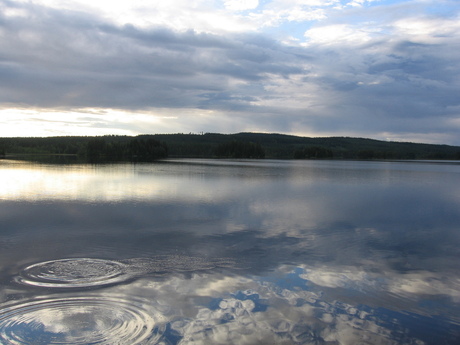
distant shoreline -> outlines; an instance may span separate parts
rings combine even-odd
[[[88,156],[90,146],[97,141],[101,147],[98,152],[100,157],[115,155],[122,160],[126,158],[126,151],[131,142],[143,142],[154,141],[167,150],[167,154],[159,158],[173,157],[178,158],[230,158],[285,159],[316,159],[403,160],[460,160],[460,146],[403,142],[383,141],[372,139],[345,137],[322,137],[314,138],[280,134],[252,133],[221,134],[216,133],[206,133],[202,134],[157,134],[133,136],[81,136],[18,138],[0,138],[0,157],[4,158],[31,155],[51,155],[63,157],[83,157]],[[141,147],[136,156],[144,154]]]

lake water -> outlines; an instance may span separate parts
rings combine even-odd
[[[169,160],[153,164],[47,164],[1,159],[0,169],[0,344],[104,344],[108,345],[197,344],[460,344],[460,164],[453,162],[421,162]]]

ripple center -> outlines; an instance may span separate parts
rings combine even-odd
[[[95,286],[111,284],[123,281],[129,278],[126,272],[126,265],[120,262],[109,260],[86,258],[72,258],[70,259],[63,259],[43,262],[34,264],[29,266],[22,271],[19,278],[20,282],[25,284],[44,287],[50,287],[69,288]]]
[[[0,313],[0,343],[6,345],[27,344],[31,345],[52,344],[72,344],[76,345],[91,344],[97,345],[128,344],[143,344],[148,340],[152,344],[161,337],[163,330],[163,316],[149,306],[147,302],[115,296],[69,296],[65,298],[40,298],[3,308]]]

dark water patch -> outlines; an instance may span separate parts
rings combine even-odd
[[[148,258],[135,258],[122,261],[126,266],[126,270],[136,275],[153,274],[165,274],[175,272],[183,272],[202,271],[220,268],[237,268],[237,263],[234,259],[228,258],[213,258],[182,255],[160,255]]]

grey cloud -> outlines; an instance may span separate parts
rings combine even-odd
[[[207,92],[225,93],[229,79],[238,79],[258,83],[263,81],[267,73],[286,75],[301,73],[301,69],[295,65],[296,58],[289,53],[280,51],[281,46],[266,39],[273,47],[264,48],[255,36],[245,41],[238,37],[224,37],[208,34],[200,34],[190,31],[179,33],[163,28],[144,30],[130,26],[118,27],[101,21],[97,18],[82,17],[77,13],[63,13],[35,6],[33,10],[40,9],[31,18],[2,18],[2,29],[7,33],[2,43],[4,49],[1,65],[3,102],[21,103],[51,107],[56,106],[139,108],[158,107],[195,107]],[[287,56],[291,63],[280,62],[279,55]],[[236,95],[239,103],[246,100]]]
[[[220,35],[190,31],[178,32],[160,27],[147,29],[130,25],[118,26],[100,18],[79,12],[53,10],[35,5],[3,2],[3,7],[16,7],[27,11],[28,17],[8,17],[0,12],[0,45],[0,103],[53,108],[115,108],[131,110],[162,108],[200,108],[226,112],[239,121],[239,130],[284,131],[308,131],[369,136],[388,131],[406,133],[433,133],[434,128],[449,135],[452,143],[459,143],[452,123],[458,116],[460,87],[459,80],[460,61],[454,52],[460,41],[454,33],[443,32],[435,43],[417,41],[401,34],[393,35],[389,15],[384,16],[389,34],[382,34],[358,45],[350,46],[349,42],[336,42],[332,45],[287,46],[261,34],[232,34]],[[377,18],[387,6],[367,12]],[[308,97],[312,101],[293,106],[291,100],[301,100]],[[404,18],[396,10],[402,6],[391,7],[394,18]],[[190,126],[203,124],[198,119]]]
[[[320,85],[332,101],[324,113],[333,117],[334,121],[327,118],[314,120],[314,128],[321,130],[346,128],[355,129],[360,132],[373,131],[385,131],[431,133],[436,126],[441,132],[450,132],[454,139],[457,129],[445,125],[446,119],[458,119],[458,113],[452,112],[459,104],[460,85],[458,81],[460,61],[449,54],[451,47],[447,44],[416,44],[412,42],[402,41],[395,45],[389,44],[379,47],[375,45],[359,47],[354,51],[345,45],[336,45],[333,54],[336,64],[331,57],[321,61],[317,60],[314,65],[321,76],[314,81]],[[329,52],[321,47],[315,47],[321,57],[328,57]],[[456,38],[452,36],[453,44]],[[340,100],[334,103],[334,98]]]

